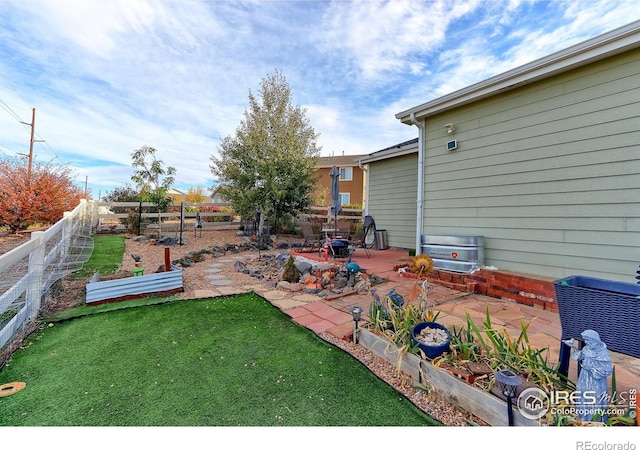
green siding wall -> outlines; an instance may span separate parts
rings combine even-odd
[[[369,198],[368,213],[374,218],[377,229],[386,229],[388,246],[399,248],[415,248],[416,237],[417,165],[417,154],[412,154],[390,159],[374,162],[369,165]]]
[[[640,50],[635,50],[570,72],[427,119],[425,139],[424,234],[485,235],[485,263],[501,269],[557,277],[579,274],[633,282],[640,262]],[[443,126],[448,123],[454,124],[458,150],[448,152],[444,146],[450,138]]]

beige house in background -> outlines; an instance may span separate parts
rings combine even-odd
[[[365,155],[349,155],[347,156],[335,156],[319,157],[317,164],[317,172],[319,176],[316,186],[314,201],[319,206],[329,206],[331,202],[331,177],[329,174],[334,165],[340,169],[339,192],[341,196],[343,205],[360,205],[364,207],[365,198],[364,194],[365,186],[365,178],[363,169],[358,165],[358,160]]]
[[[174,188],[170,188],[167,192],[167,195],[171,198],[173,202],[178,203],[183,202],[187,202],[188,193],[184,193],[184,192]],[[206,203],[213,201],[211,197],[207,195],[205,190],[203,188],[203,202]]]
[[[174,202],[178,203],[184,201],[185,201],[186,195],[185,193],[179,190],[174,188],[171,188],[167,190],[167,194],[171,199]]]
[[[484,236],[484,263],[502,270],[559,278],[577,274],[634,283],[640,259],[640,20],[486,80],[398,113],[396,117],[403,124],[415,127],[418,139],[361,157],[359,162],[367,167],[367,213],[374,217],[377,227],[387,229],[388,246],[421,249],[421,235]]]

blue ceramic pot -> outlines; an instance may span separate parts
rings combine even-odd
[[[451,338],[449,331],[444,325],[436,322],[422,322],[415,325],[412,329],[412,336],[413,340],[429,359],[433,359],[448,351],[449,351]],[[440,329],[445,331],[447,336],[446,342],[439,345],[427,345],[417,338],[421,331],[427,327]]]

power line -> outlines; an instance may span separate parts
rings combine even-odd
[[[35,132],[35,134],[31,136],[30,145],[30,158],[33,159],[33,143],[38,143],[45,145],[48,153],[52,156],[52,160],[58,158],[58,156],[56,153],[46,140],[39,134]],[[22,119],[7,103],[0,99],[0,108],[4,109],[7,113],[26,128],[28,129],[32,127],[32,123],[27,122]],[[16,154],[20,153],[14,151]],[[39,139],[34,139],[37,137]]]
[[[30,127],[32,128],[32,124],[25,121],[3,100],[0,97],[0,107],[8,113],[12,117],[17,121],[22,124],[25,128]],[[30,145],[30,157],[33,158],[32,150],[32,146],[34,142],[39,143],[44,143],[48,149],[48,153],[52,156],[52,160],[58,158],[57,154],[43,137],[36,133],[35,136],[39,138],[34,140],[34,136],[32,134]],[[14,152],[17,154],[19,152]],[[6,77],[2,76],[6,79]]]
[[[1,99],[0,100],[0,106],[6,111],[15,119],[20,123],[24,123],[24,122],[17,113],[10,108],[8,104]]]
[[[12,153],[17,153],[17,152],[2,144],[0,144],[0,147],[2,147]],[[9,154],[1,148],[0,148],[0,152],[5,155],[9,156]]]

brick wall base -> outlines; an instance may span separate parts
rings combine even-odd
[[[480,294],[498,298],[503,298],[515,300],[518,303],[534,307],[545,310],[558,311],[555,295],[555,291],[553,282],[555,278],[536,276],[505,271],[481,269],[468,276],[477,283],[475,292]]]
[[[428,276],[428,278],[431,282],[439,284],[459,291],[472,293],[477,292],[477,282],[471,278],[468,274],[443,270],[435,269]]]
[[[544,277],[506,271],[481,269],[471,274],[435,269],[427,277],[430,281],[459,291],[475,293],[492,297],[512,300],[518,303],[536,308],[558,312],[553,282],[556,278]],[[406,272],[401,276],[414,277],[417,276],[410,272]],[[409,267],[408,263],[394,267],[395,272],[401,267]]]
[[[427,277],[432,282],[465,292],[472,292],[496,298],[509,299],[525,305],[545,310],[558,311],[555,296],[555,291],[553,283],[555,279],[511,272],[494,270],[481,269],[471,274],[453,272],[436,269]]]

